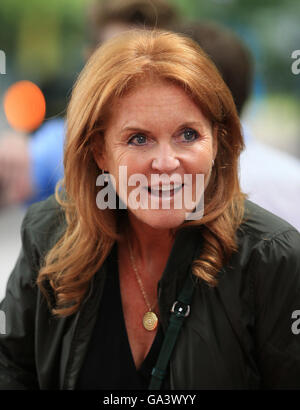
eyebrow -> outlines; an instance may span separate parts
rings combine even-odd
[[[128,125],[121,129],[121,133],[123,133],[127,131],[136,132],[143,132],[148,134],[152,134],[151,131],[141,127],[132,125]],[[202,122],[194,121],[186,121],[178,126],[175,131],[179,129],[191,127],[196,127],[202,130],[203,130],[203,124]]]
[[[127,126],[121,129],[121,133],[123,133],[127,131],[142,132],[144,132],[150,134],[152,133],[150,131],[140,127],[134,126]]]

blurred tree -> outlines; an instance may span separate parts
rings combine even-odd
[[[24,2],[17,0],[1,0],[0,7],[0,49],[4,50],[7,57],[9,70],[5,83],[8,88],[7,77],[10,82],[25,79],[30,80],[38,84],[44,92],[47,100],[47,118],[62,112],[66,106],[68,94],[74,82],[76,74],[81,70],[83,63],[83,49],[85,42],[85,24],[84,13],[86,0],[53,0],[49,2],[42,2],[38,0],[28,0]]]
[[[49,97],[53,102],[47,101],[49,106],[57,104],[57,110],[51,107],[51,112],[47,112],[47,116],[52,115],[62,110],[76,75],[81,69],[83,62],[82,50],[86,41],[85,14],[86,6],[89,0],[54,0],[48,2],[37,0],[1,0],[0,7],[0,48],[6,52],[9,70],[7,77],[17,80],[25,78],[37,82],[41,87],[53,91]],[[299,78],[291,73],[291,54],[293,50],[300,48],[300,35],[298,17],[300,13],[300,2],[296,0],[287,0],[283,2],[279,0],[213,0],[207,1],[195,0],[169,0],[177,5],[183,17],[190,19],[210,19],[229,26],[242,36],[254,53],[257,63],[256,70],[263,80],[268,92],[287,93],[300,97]],[[57,103],[52,99],[57,95]]]
[[[257,71],[262,77],[268,92],[277,92],[290,93],[297,97],[300,97],[300,88],[299,83],[300,79],[293,75],[291,71],[291,54],[293,50],[300,49],[300,32],[299,28],[300,6],[300,2],[296,0],[287,0],[283,2],[279,0],[268,0],[264,1],[256,0],[212,0],[208,1],[194,0],[173,0],[188,19],[210,19],[229,26],[242,36],[244,40],[252,50],[257,60]]]

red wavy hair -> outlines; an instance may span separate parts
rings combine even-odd
[[[244,210],[244,196],[240,189],[238,177],[238,161],[239,155],[244,146],[237,111],[231,94],[213,63],[196,43],[186,36],[170,32],[155,30],[134,30],[121,35],[100,46],[89,60],[76,82],[67,111],[67,131],[64,158],[64,180],[57,186],[56,199],[65,211],[67,226],[63,236],[48,253],[40,270],[37,283],[49,301],[49,295],[45,286],[45,280],[51,284],[57,305],[52,309],[52,313],[58,316],[68,316],[78,310],[86,292],[91,279],[104,262],[116,240],[122,240],[122,235],[117,230],[119,210],[106,209],[101,211],[97,206],[95,199],[99,189],[95,183],[100,171],[93,157],[93,145],[103,139],[110,106],[115,97],[120,97],[139,85],[139,81],[146,76],[153,75],[161,79],[174,81],[190,95],[211,122],[218,127],[218,151],[205,197],[205,211],[202,220],[186,221],[184,225],[201,225],[204,242],[202,253],[193,264],[193,273],[213,287],[217,284],[216,275],[236,249],[235,232],[242,221]],[[58,189],[62,185],[64,190]]]

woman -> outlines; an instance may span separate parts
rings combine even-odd
[[[0,337],[0,384],[2,388],[66,389],[130,389],[147,388],[167,330],[172,308],[191,272],[194,286],[189,315],[185,320],[174,347],[162,386],[169,389],[238,388],[296,388],[300,386],[300,340],[295,333],[292,321],[299,306],[300,275],[299,234],[292,226],[245,199],[239,188],[238,160],[243,144],[238,117],[231,94],[211,61],[191,39],[170,32],[150,31],[132,31],[117,37],[100,47],[90,59],[75,85],[68,110],[68,124],[64,163],[65,174],[63,189],[57,190],[56,197],[32,206],[22,225],[23,249],[9,281],[6,296],[1,306],[7,317],[6,335]],[[177,201],[179,193],[183,199],[179,207]],[[131,181],[141,180],[140,186]]]

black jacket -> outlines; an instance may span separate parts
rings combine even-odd
[[[233,255],[228,265],[219,272],[219,285],[214,288],[200,282],[195,290],[190,315],[185,323],[175,347],[170,364],[170,385],[172,389],[205,389],[296,388],[300,388],[300,337],[293,313],[300,309],[300,234],[290,225],[254,204],[246,200],[245,221],[237,232],[239,251]],[[6,295],[0,306],[6,315],[6,334],[0,335],[0,389],[74,389],[83,362],[95,321],[107,271],[107,262],[94,276],[85,299],[78,313],[66,318],[57,319],[50,314],[46,301],[37,287],[35,281],[42,258],[53,245],[65,228],[64,215],[52,195],[48,200],[32,205],[24,218],[21,231],[23,244],[21,252],[7,285]],[[165,331],[168,324],[169,311],[182,286],[189,267],[201,245],[201,230],[193,228],[181,231],[176,238],[165,270],[159,284],[158,293],[161,321]]]

